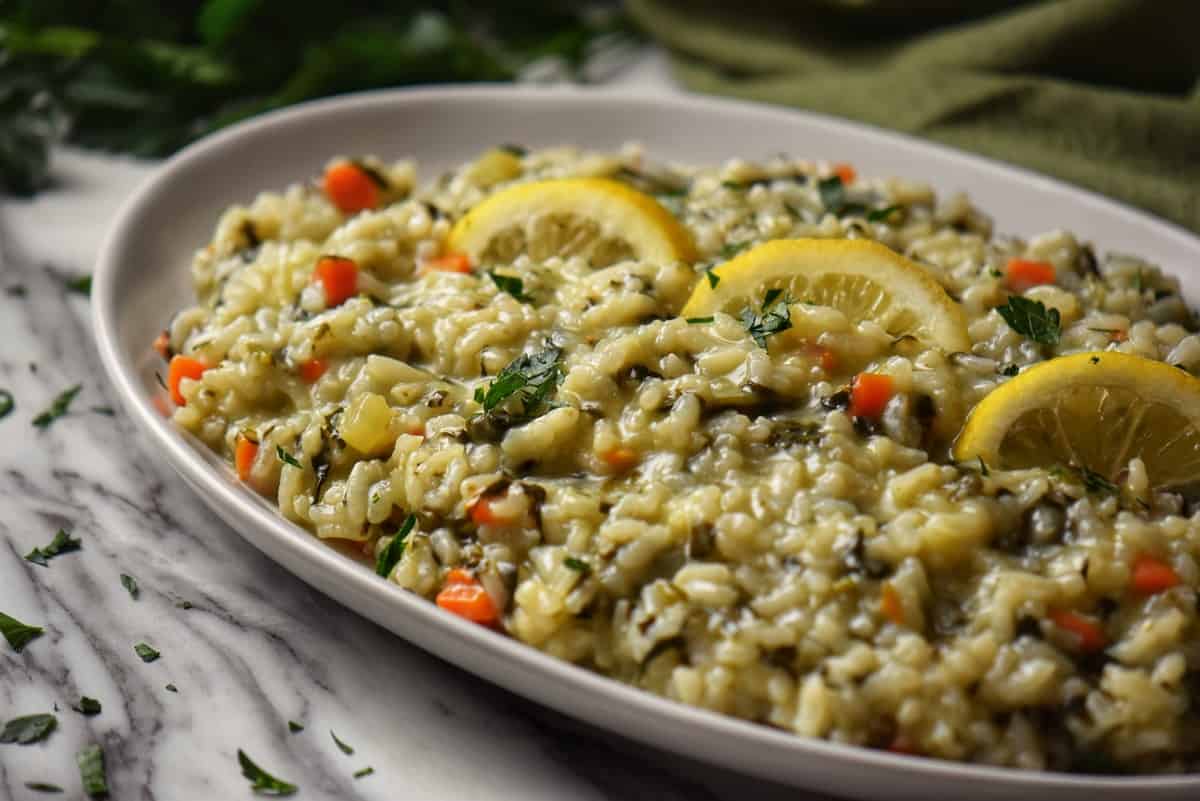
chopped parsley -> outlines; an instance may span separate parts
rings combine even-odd
[[[64,553],[80,550],[81,540],[77,538],[72,538],[64,529],[59,529],[49,544],[40,548],[36,547],[24,557],[27,561],[44,567],[48,565],[48,560]]]
[[[562,350],[554,345],[537,353],[521,355],[504,368],[487,387],[486,391],[481,387],[476,389],[474,399],[483,406],[484,412],[491,412],[510,398],[521,401],[523,417],[533,417],[547,410],[547,399],[555,390],[564,376],[560,361]]]
[[[330,734],[337,747],[346,755],[354,755],[354,749],[342,740],[330,729]]]
[[[161,653],[146,643],[139,643],[134,646],[134,650],[144,663],[150,663],[160,658]]]
[[[82,696],[77,704],[72,706],[72,709],[86,716],[93,716],[101,713],[102,709],[102,704],[96,699],[85,696]]]
[[[726,243],[720,250],[719,255],[722,260],[729,260],[748,248],[752,244],[749,240],[735,243]]]
[[[496,285],[498,289],[510,295],[520,302],[530,303],[534,298],[524,292],[524,287],[523,280],[518,277],[504,275],[490,270],[488,274]]]
[[[743,310],[741,316],[744,327],[757,344],[763,348],[767,347],[767,337],[791,328],[789,301],[783,294],[783,290],[776,288],[768,290],[758,313],[748,306]]]
[[[408,537],[414,528],[416,521],[415,515],[410,514],[406,518],[400,528],[389,543],[378,556],[376,566],[377,575],[387,578],[398,563],[403,555]]]
[[[0,612],[0,632],[15,651],[19,653],[32,640],[44,634],[44,629],[40,627],[27,625],[6,614]]]
[[[272,776],[257,765],[247,756],[243,750],[239,749],[237,753],[243,776],[251,781],[251,789],[264,795],[281,796],[291,795],[298,791],[297,786]]]
[[[867,214],[866,218],[868,222],[886,222],[891,215],[902,208],[897,205],[891,205],[883,208],[870,210]]]
[[[115,417],[115,409],[109,406],[92,406],[89,410],[94,413],[109,417]]]
[[[706,316],[704,317],[692,317],[686,318],[686,322],[691,325],[704,324],[709,324],[714,322],[714,316]]]
[[[1099,473],[1083,465],[1078,471],[1081,479],[1086,490],[1090,493],[1096,493],[1115,494],[1119,492],[1118,486]]]
[[[369,766],[364,768],[357,771],[353,774],[353,778],[358,779],[366,777],[372,775],[374,772],[374,768]]]
[[[76,759],[80,772],[83,789],[86,794],[93,797],[107,796],[108,790],[103,750],[99,744],[92,744],[77,753]]]
[[[1061,320],[1059,311],[1054,308],[1048,308],[1041,302],[1014,295],[1008,298],[1007,304],[996,307],[997,311],[1014,331],[1032,341],[1047,345],[1059,344],[1061,332]]]
[[[297,733],[302,731],[306,728],[302,724],[289,720],[287,723],[289,731],[292,733]]]
[[[710,288],[715,289],[721,281],[720,276],[716,273],[714,269],[710,268],[705,270],[705,276],[709,284]]]
[[[999,370],[1000,374],[1009,377],[1016,376],[1020,371],[1020,367],[1014,363],[1010,363]]]
[[[563,562],[566,567],[577,572],[585,576],[591,573],[591,567],[589,563],[585,561],[572,556],[566,556]]]
[[[8,390],[0,389],[0,419],[4,418],[12,412],[15,406],[14,396]]]
[[[25,297],[27,294],[27,289],[24,285],[14,284],[6,287],[4,291],[7,296],[16,298],[21,297]]]
[[[132,599],[136,600],[139,597],[140,591],[138,583],[136,579],[130,575],[122,573],[120,576],[120,580],[122,585],[128,592]]]
[[[60,786],[49,783],[48,782],[27,782],[23,785],[32,791],[48,793],[61,793],[65,791]]]
[[[835,175],[818,181],[818,192],[822,203],[826,210],[836,216],[862,212],[866,209],[862,204],[850,202],[846,199],[845,187],[841,178]]]
[[[293,456],[285,451],[278,443],[276,446],[276,454],[278,459],[288,465],[301,469],[303,469],[303,465]]]
[[[53,714],[43,713],[14,718],[8,721],[0,732],[0,743],[27,745],[43,740],[51,734],[57,725],[57,719]]]
[[[67,414],[70,404],[82,389],[82,385],[77,384],[59,394],[47,409],[33,419],[32,424],[39,429],[45,430],[57,419]]]
[[[166,690],[173,693],[179,693],[178,688],[172,683],[168,683],[165,687]]]
[[[515,144],[510,143],[500,145],[498,149],[516,157],[524,157],[528,152],[527,148]]]
[[[68,291],[84,295],[90,295],[92,287],[92,276],[89,274],[86,275],[66,278],[63,284]]]
[[[185,610],[189,610],[195,607],[189,600],[181,599],[176,601],[174,605],[178,608]]]

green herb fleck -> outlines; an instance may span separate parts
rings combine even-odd
[[[15,407],[14,397],[8,390],[0,389],[0,419],[2,419],[10,414]]]
[[[4,291],[6,295],[14,298],[21,297],[25,297],[27,294],[27,289],[24,285],[16,284],[5,287]]]
[[[722,260],[728,260],[733,258],[740,253],[748,248],[752,243],[749,241],[743,241],[741,242],[724,244],[720,250],[719,255]]]
[[[485,412],[492,412],[502,403],[511,398],[519,400],[522,406],[522,415],[526,417],[536,416],[546,410],[546,400],[562,380],[563,372],[560,362],[562,352],[560,348],[553,346],[537,353],[521,355],[503,369],[489,385],[486,391],[477,389],[475,399],[482,404]]]
[[[303,465],[293,456],[285,451],[278,443],[276,446],[276,455],[279,460],[291,466],[301,469],[303,469]]]
[[[721,281],[720,276],[715,271],[715,269],[705,269],[705,275],[711,289],[715,289]]]
[[[901,209],[899,205],[891,205],[889,206],[872,210],[867,213],[867,222],[886,222],[889,216]]]
[[[70,405],[83,386],[77,384],[59,394],[48,408],[33,419],[32,424],[39,429],[45,430],[57,419],[67,414]]]
[[[115,410],[109,406],[90,406],[90,411],[96,414],[109,417],[115,417]]]
[[[534,299],[524,292],[523,280],[518,277],[504,275],[490,270],[488,274],[496,285],[498,289],[510,295],[521,302],[530,303]]]
[[[61,793],[65,791],[62,788],[53,784],[42,782],[27,782],[23,785],[28,789],[38,792],[51,793]]]
[[[101,713],[102,709],[102,704],[96,699],[85,696],[82,696],[77,704],[72,706],[72,709],[86,716],[93,716]]]
[[[707,316],[705,317],[691,317],[685,319],[688,324],[706,324],[713,323],[715,318],[712,316]]]
[[[591,567],[589,563],[585,561],[572,556],[568,556],[564,558],[564,565],[568,568],[586,576],[591,573]]]
[[[35,547],[31,552],[23,557],[30,562],[42,566],[48,566],[48,560],[64,553],[80,550],[81,540],[77,538],[72,538],[64,529],[59,529],[49,544],[40,548]]]
[[[346,755],[354,755],[354,749],[342,740],[330,729],[330,734],[337,747]]]
[[[84,295],[90,295],[92,287],[92,276],[89,274],[81,276],[68,278],[64,281],[64,285],[68,291]]]
[[[178,688],[172,683],[168,683],[165,687],[166,690],[173,693],[179,693]]]
[[[1000,374],[1009,377],[1016,376],[1020,371],[1020,367],[1016,364],[1007,364],[1000,370]]]
[[[83,789],[86,794],[93,797],[106,796],[108,792],[104,756],[101,746],[97,744],[93,744],[78,752],[76,759],[80,772]]]
[[[353,778],[358,779],[366,777],[372,775],[374,772],[374,768],[369,766],[364,768],[357,771],[353,774]]]
[[[251,789],[264,795],[283,796],[294,794],[298,790],[297,786],[277,778],[269,774],[252,761],[240,748],[237,753],[243,776],[251,781]]]
[[[0,612],[0,632],[15,651],[21,652],[30,641],[44,634],[44,628],[26,625],[6,614]]]
[[[1047,345],[1056,345],[1060,341],[1061,331],[1061,320],[1059,311],[1055,308],[1048,308],[1041,302],[1014,295],[1009,297],[1006,304],[995,308],[1013,330],[1032,341]]]
[[[1099,364],[1100,362],[1100,357],[1096,356],[1092,356],[1089,360],[1091,364]]]
[[[57,725],[57,719],[53,714],[44,713],[20,717],[9,720],[0,732],[0,743],[27,745],[43,740],[51,734]]]
[[[136,579],[130,575],[122,573],[120,576],[120,580],[122,585],[128,592],[132,599],[136,600],[139,597],[140,591],[138,583]]]
[[[764,349],[767,347],[767,337],[791,328],[789,301],[786,297],[781,297],[782,289],[772,289],[767,292],[758,314],[749,306],[742,311],[741,318],[744,327],[757,344]]]
[[[180,599],[176,601],[174,605],[178,608],[185,610],[189,610],[195,607],[189,600]]]
[[[1079,468],[1079,473],[1085,488],[1089,493],[1103,493],[1114,494],[1119,492],[1118,486],[1099,473],[1090,469],[1086,466]]]
[[[139,643],[134,646],[134,650],[144,663],[150,663],[158,659],[162,655],[157,650],[145,643]]]
[[[724,180],[720,183],[722,187],[733,190],[738,191],[742,190],[746,188],[746,184],[738,181],[728,180]]]
[[[528,154],[527,148],[519,145],[509,143],[500,145],[498,149],[516,157],[522,157]]]
[[[978,461],[981,475],[984,477],[987,477],[991,474],[988,467],[982,456],[978,456]]]
[[[835,175],[818,181],[818,192],[822,203],[826,210],[836,216],[865,212],[865,207],[861,204],[846,201],[845,187],[840,177]]]
[[[415,515],[410,514],[406,518],[400,528],[389,543],[387,547],[382,550],[377,559],[376,570],[378,575],[387,578],[403,556],[407,539],[415,526],[416,520]]]
[[[289,720],[287,723],[290,733],[297,733],[303,731],[305,727],[301,724],[294,721]]]

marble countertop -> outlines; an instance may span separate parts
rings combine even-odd
[[[0,745],[0,799],[83,798],[74,754],[92,742],[103,746],[112,798],[180,801],[252,798],[235,756],[241,748],[265,769],[300,786],[302,799],[657,799],[806,799],[793,790],[635,745],[516,697],[429,655],[323,596],[275,565],[214,517],[118,411],[94,349],[88,299],[64,289],[64,276],[86,275],[118,206],[155,165],[62,150],[54,160],[55,188],[30,202],[0,202],[0,386],[14,394],[17,408],[0,423],[0,611],[47,630],[20,654],[0,643],[0,720],[57,709],[58,729],[35,745]],[[82,549],[37,567],[22,556],[49,542],[59,527],[82,539]],[[43,432],[30,423],[64,388],[83,385],[68,414]],[[621,80],[640,87],[668,85],[661,59],[651,58]],[[83,694],[101,700],[103,712],[89,718],[71,709]],[[27,782],[48,782],[65,788],[64,796],[45,795],[26,788]],[[163,655],[144,664],[133,646],[146,641]],[[122,587],[121,573],[135,577],[141,590],[136,600]],[[332,742],[331,730],[355,750],[346,756]],[[370,765],[375,773],[356,780],[352,774]],[[289,733],[288,720],[302,723],[305,731]]]

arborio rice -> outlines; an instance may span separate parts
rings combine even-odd
[[[416,523],[387,579],[429,599],[463,576],[482,585],[506,633],[550,654],[661,695],[807,736],[942,758],[1036,769],[1151,772],[1192,770],[1200,752],[1200,719],[1193,705],[1200,658],[1196,602],[1200,522],[1179,495],[1150,491],[1135,459],[1119,493],[1097,492],[1060,469],[1005,471],[951,461],[946,447],[974,404],[1018,369],[1056,354],[1110,348],[1200,370],[1200,345],[1174,279],[1133,257],[1098,254],[1057,229],[1026,241],[992,236],[990,221],[961,195],[939,203],[926,185],[898,180],[829,181],[830,165],[781,157],[758,164],[651,168],[630,145],[614,156],[561,148],[518,154],[519,169],[498,178],[485,157],[417,188],[414,164],[365,162],[384,186],[376,209],[344,215],[315,184],[299,184],[228,209],[192,265],[198,304],[173,316],[162,351],[194,357],[208,366],[198,380],[182,380],[176,422],[238,465],[250,486],[276,498],[284,517],[374,562],[410,513]],[[837,355],[836,367],[776,342],[761,348],[734,317],[699,326],[676,317],[702,270],[748,244],[793,237],[873,238],[922,264],[963,307],[971,352],[946,354],[821,307],[794,305],[791,331]],[[701,258],[697,264],[618,262],[604,267],[548,254],[549,246],[534,241],[503,270],[520,288],[487,273],[420,269],[439,254],[453,222],[499,186],[534,178],[611,176],[655,195],[690,230]],[[1053,349],[1023,339],[993,309],[1006,294],[1001,270],[1013,256],[1052,263],[1056,283],[1027,291],[1062,313],[1063,339]],[[521,355],[547,358],[562,372],[533,419],[483,413],[475,396]],[[852,374],[865,368],[891,376],[897,391],[878,421],[848,416],[844,391]],[[1131,553],[1166,553],[1181,585],[1146,597],[1128,592]],[[312,273],[324,254],[353,259],[358,269],[357,295],[332,306]],[[1107,647],[1088,651],[1053,618],[1057,609],[1077,609],[1100,622]],[[344,440],[351,413],[371,423],[365,453]]]

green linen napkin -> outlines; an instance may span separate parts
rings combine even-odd
[[[1200,3],[1195,0],[1045,0],[1041,2],[926,0],[795,0],[791,2],[627,0],[631,14],[647,32],[672,51],[674,71],[684,85],[695,90],[812,109],[914,134],[1051,174],[1143,208],[1200,232]]]

